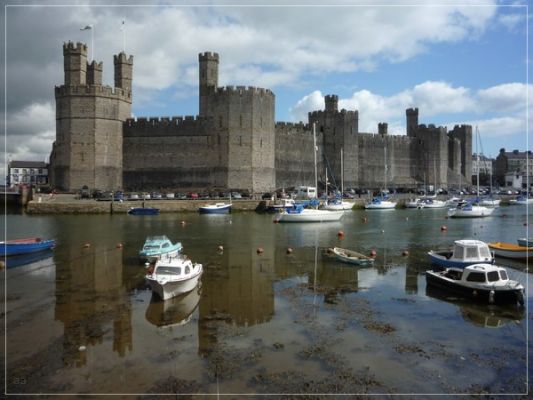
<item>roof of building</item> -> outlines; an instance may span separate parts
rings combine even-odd
[[[508,152],[504,151],[500,151],[500,154],[504,154],[508,159],[522,159],[531,158],[532,156],[532,152],[530,151],[525,151],[521,152],[517,150],[513,150],[515,151]]]
[[[44,162],[34,161],[10,161],[9,164],[9,168],[48,168],[48,164]]]

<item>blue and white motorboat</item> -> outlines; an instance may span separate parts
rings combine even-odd
[[[523,195],[519,195],[514,199],[509,200],[509,204],[514,205],[522,205],[533,204],[533,199]]]
[[[375,197],[365,205],[365,209],[371,210],[372,209],[377,209],[381,210],[386,209],[393,209],[396,207],[397,203],[393,201],[390,200],[388,196],[384,196],[382,197]]]
[[[181,255],[177,257],[163,257],[158,260],[153,267],[151,265],[147,271],[146,278],[153,292],[157,294],[161,299],[166,300],[191,291],[197,286],[203,271],[202,264],[194,263],[189,259]]]
[[[432,263],[445,268],[464,268],[467,266],[480,263],[494,263],[494,256],[491,252],[487,243],[477,240],[465,239],[467,240],[458,240],[454,242],[454,246],[452,250],[436,251],[431,250],[427,253]]]
[[[326,203],[323,208],[326,210],[334,211],[345,210],[350,210],[352,209],[354,205],[353,203],[342,200],[340,197],[336,197],[336,198],[328,200]]]
[[[289,198],[285,198],[280,200],[280,201],[273,204],[268,205],[266,209],[269,212],[279,212],[283,210],[292,209],[294,208],[296,204],[294,200],[294,199]]]
[[[463,201],[458,203],[456,207],[448,210],[448,216],[452,218],[473,218],[490,216],[494,212],[495,208],[493,207],[487,207],[478,205],[478,203],[474,203]]]
[[[533,238],[518,238],[517,241],[519,246],[526,247],[533,247]]]
[[[147,237],[143,246],[139,253],[139,256],[142,261],[153,262],[159,259],[164,256],[175,256],[182,250],[182,246],[181,242],[176,242],[174,245],[166,235],[162,235],[160,236],[151,236]]]
[[[199,207],[199,212],[202,214],[226,214],[231,212],[232,203],[217,203],[213,205],[208,205]]]
[[[128,212],[128,214],[133,215],[158,215],[160,210],[158,208],[148,207],[132,207]]]
[[[7,256],[26,254],[36,252],[52,249],[55,245],[55,240],[52,239],[44,240],[38,237],[32,238],[18,239],[3,241],[0,242],[0,255]]]
[[[290,209],[284,210],[277,215],[274,220],[276,222],[324,222],[339,221],[342,217],[344,213],[344,210],[336,211],[325,210],[310,208],[305,208],[301,205],[296,205],[295,209]]]

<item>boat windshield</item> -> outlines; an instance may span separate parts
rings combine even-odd
[[[505,270],[501,270],[499,271],[501,279],[504,280],[508,280],[508,277]]]
[[[471,272],[467,277],[467,279],[466,280],[470,282],[485,282],[486,280],[485,273],[483,272]]]
[[[478,252],[477,247],[467,247],[466,250],[466,259],[477,259],[478,257]]]
[[[181,275],[181,267],[171,267],[161,266],[157,268],[156,273],[157,274],[177,275]]]
[[[480,256],[483,258],[491,258],[491,254],[489,248],[484,246],[479,248]]]
[[[151,250],[158,249],[161,247],[158,245],[145,245],[143,249],[146,250]]]
[[[488,272],[487,277],[489,282],[494,282],[499,280],[500,278],[498,271],[490,271],[492,272]]]

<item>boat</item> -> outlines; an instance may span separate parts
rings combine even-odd
[[[295,207],[295,203],[294,199],[290,198],[282,198],[284,199],[280,199],[277,203],[271,204],[266,207],[266,211],[271,212],[278,212],[282,210],[289,209],[291,209]]]
[[[0,258],[0,261],[4,262],[5,266],[9,269],[35,263],[52,258],[54,254],[52,249],[48,249],[42,251],[29,253],[25,254],[13,255],[8,257],[4,257]]]
[[[275,222],[322,222],[339,221],[344,214],[344,210],[338,211],[333,211],[321,209],[305,208],[302,205],[298,204],[292,209],[287,209],[280,212],[274,219]]]
[[[182,246],[181,242],[176,242],[174,245],[167,236],[163,235],[159,236],[151,236],[147,237],[143,246],[139,253],[139,256],[142,261],[154,262],[164,256],[175,256],[182,250]]]
[[[420,199],[420,204],[419,208],[427,208],[431,209],[442,208],[446,207],[447,205],[446,201],[444,201],[429,197],[424,198]]]
[[[365,209],[372,210],[374,210],[395,209],[396,205],[396,202],[392,201],[390,201],[388,196],[383,196],[381,197],[375,197],[370,201],[365,204]]]
[[[455,240],[453,250],[436,251],[432,250],[427,253],[432,263],[445,268],[453,267],[458,268],[464,268],[470,265],[481,263],[494,263],[494,257],[491,253],[488,244],[482,241],[467,239]]]
[[[190,320],[199,303],[201,294],[201,285],[199,285],[189,292],[167,300],[161,300],[158,295],[153,294],[150,303],[147,308],[145,315],[146,320],[157,327],[175,327],[187,324]]]
[[[492,304],[503,304],[507,303],[524,305],[524,287],[518,282],[509,279],[505,268],[490,264],[473,264],[462,269],[452,268],[447,268],[443,270],[435,271],[426,271],[426,281],[428,286],[432,286],[452,291],[477,301]]]
[[[521,195],[519,196],[518,196],[514,199],[509,200],[509,204],[512,205],[524,205],[533,204],[533,198],[529,198],[526,196]]]
[[[376,210],[395,209],[397,203],[390,200],[389,196],[385,194],[382,190],[380,197],[375,197],[371,200],[365,204],[365,209]],[[387,187],[387,166],[386,162],[387,156],[387,149],[384,145],[384,191]]]
[[[420,198],[414,198],[410,199],[405,202],[405,206],[406,208],[419,209],[423,208],[423,203],[422,203]]]
[[[517,244],[501,242],[492,242],[488,244],[489,248],[494,251],[495,255],[501,257],[515,259],[526,259],[533,258],[533,247],[529,247],[517,245]]]
[[[323,209],[331,211],[335,211],[350,210],[353,208],[354,204],[350,202],[344,201],[343,200],[339,198],[335,198],[335,199],[330,200],[324,205]]]
[[[51,239],[44,239],[37,237],[32,238],[16,239],[4,241],[0,241],[0,254],[4,256],[8,256],[25,254],[47,250],[54,248],[55,244],[55,240]]]
[[[191,291],[197,286],[203,271],[202,264],[194,263],[189,259],[180,255],[172,257],[163,257],[156,261],[155,265],[148,268],[146,278],[153,292],[158,295],[161,299],[166,300]]]
[[[363,266],[368,266],[373,265],[375,259],[365,255],[352,250],[336,247],[332,248],[327,248],[326,254],[333,256],[339,261],[351,264]]]
[[[345,211],[333,211],[315,208],[306,208],[301,204],[296,204],[294,208],[290,209],[285,209],[278,213],[274,219],[274,222],[324,222],[339,221],[342,217]],[[316,157],[317,155],[316,138],[316,126],[314,122],[313,125],[314,157],[314,168],[315,188],[318,187],[317,161]]]
[[[485,217],[489,216],[494,212],[495,208],[482,206],[466,201],[462,201],[457,204],[457,206],[448,210],[448,216],[452,218],[468,218]]]
[[[213,205],[208,205],[199,207],[198,211],[202,214],[226,214],[231,212],[232,203],[217,203]]]
[[[158,215],[160,210],[158,208],[148,207],[131,207],[128,211],[129,216],[130,215]]]
[[[518,238],[517,241],[519,246],[528,247],[532,247],[533,245],[533,239],[529,238]]]

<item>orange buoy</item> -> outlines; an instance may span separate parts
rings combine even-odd
[[[378,253],[374,250],[371,250],[370,253],[370,257],[375,257],[377,254]]]
[[[442,225],[440,228],[441,231],[447,231],[448,228],[446,227],[448,226]]]
[[[341,229],[337,234],[338,237],[340,238],[344,237],[344,233]]]
[[[402,253],[403,256],[408,256],[409,254],[410,253],[406,250],[405,249]]]
[[[116,246],[116,248],[121,249],[123,248],[123,245],[120,243],[119,242]]]
[[[256,251],[258,255],[259,254],[263,253],[263,251],[264,251],[262,247],[258,247]]]
[[[86,243],[82,246],[85,248],[89,248],[90,247],[90,243]]]
[[[286,254],[292,254],[293,250],[291,247],[288,247],[286,252],[288,253]]]
[[[273,222],[274,224],[279,223],[279,220],[275,218],[274,220],[273,218]]]

